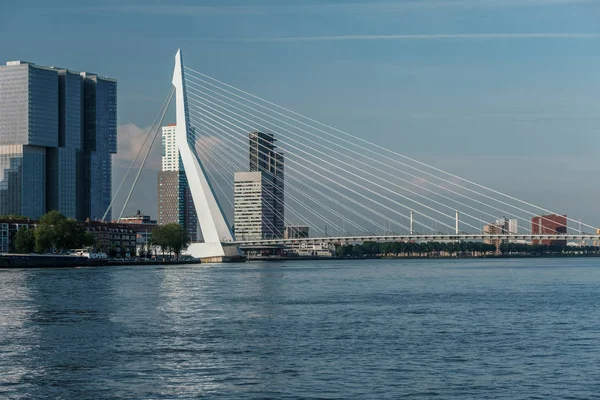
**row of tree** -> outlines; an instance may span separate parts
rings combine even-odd
[[[164,258],[165,253],[172,255],[178,258],[183,250],[188,248],[190,241],[188,234],[182,226],[176,223],[169,223],[171,224],[159,225],[152,230],[152,238],[147,248],[141,251],[140,256],[147,257],[151,255],[151,250],[150,246],[160,248]]]
[[[572,255],[581,254],[588,255],[600,253],[600,247],[596,246],[567,246],[555,244],[551,245],[532,244],[510,243],[502,243],[499,248],[500,253],[504,255],[516,254],[520,255],[545,254],[570,254]]]
[[[403,257],[459,256],[471,256],[475,257],[495,254],[510,255],[535,255],[558,254],[600,254],[600,247],[594,246],[580,246],[582,247],[551,245],[535,245],[511,243],[503,243],[498,250],[494,244],[488,244],[480,242],[389,242],[385,243],[366,242],[362,244],[336,246],[336,256],[343,257],[386,256]]]
[[[35,227],[22,226],[17,230],[13,246],[15,252],[23,254],[32,253],[62,252],[68,250],[93,246],[94,242],[93,235],[77,224],[76,220],[67,218],[58,211],[50,211],[41,218]],[[168,254],[178,258],[182,251],[186,249],[190,242],[187,232],[177,223],[155,226],[152,232],[152,238],[146,250],[146,254],[139,254],[143,256],[151,256],[151,247],[160,248],[163,255]],[[110,248],[110,257],[117,253],[116,249]]]
[[[50,211],[42,217],[35,228],[22,226],[18,229],[15,237],[14,250],[18,253],[30,253],[34,251],[38,253],[55,252],[59,252],[71,249],[94,245],[94,242],[92,235],[79,226],[75,220],[67,218],[58,211]]]

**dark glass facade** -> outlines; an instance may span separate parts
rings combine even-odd
[[[284,233],[284,157],[282,153],[276,151],[275,139],[272,134],[254,131],[249,133],[249,172],[262,172],[263,178],[266,182],[262,185],[267,188],[262,201],[267,204],[264,205],[263,218],[267,220],[266,224],[271,227],[269,237],[264,237],[264,239],[277,238],[282,238]]]
[[[80,209],[78,213],[82,216],[87,215],[93,220],[100,219],[109,205],[112,197],[112,154],[116,153],[117,133],[117,86],[116,81],[87,74],[81,74],[84,78],[84,123],[82,171],[84,176],[82,180],[83,196]],[[109,212],[107,219],[112,218]]]
[[[116,81],[85,73],[79,73],[57,68],[48,68],[25,62],[16,61],[0,67],[0,171],[0,214],[18,214],[37,219],[49,210],[57,210],[69,217],[82,220],[100,218],[110,203],[111,193],[111,154],[116,152]],[[96,146],[96,137],[101,145]],[[93,188],[97,195],[90,194]]]

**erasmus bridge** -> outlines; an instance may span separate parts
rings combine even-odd
[[[320,122],[209,76],[184,64],[180,49],[176,55],[171,91],[162,106],[146,138],[150,143],[134,182],[134,187],[174,96],[176,109],[176,141],[194,202],[203,241],[191,244],[187,253],[198,258],[232,257],[240,254],[240,247],[295,244],[408,241],[519,240],[599,240],[596,228],[583,222],[566,217],[566,231],[559,234],[542,229],[542,221],[555,211],[461,177],[397,152],[393,149],[369,141],[365,134],[352,134]],[[251,240],[235,237],[223,206],[233,207],[234,173],[248,170],[248,134],[253,131],[269,132],[275,136],[278,149],[285,155],[285,201],[278,207],[266,205],[270,213],[277,214],[287,226],[308,226],[311,233],[310,237],[289,239],[278,238]],[[501,218],[516,220],[516,230],[499,234],[482,234],[483,226]],[[533,216],[541,216],[539,229],[531,223]],[[274,233],[276,229],[266,221],[266,229]],[[133,191],[133,186],[125,203],[125,207]]]

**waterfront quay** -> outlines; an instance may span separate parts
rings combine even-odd
[[[66,255],[41,255],[33,254],[29,255],[15,254],[5,254],[0,256],[0,268],[8,269],[15,268],[61,268],[84,267],[92,267],[117,265],[121,266],[126,265],[171,265],[194,264],[200,264],[202,261],[195,259],[176,260],[164,259],[123,259],[119,258],[111,259],[94,259],[85,257]]]

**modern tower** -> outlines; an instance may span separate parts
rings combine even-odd
[[[249,133],[249,172],[239,172],[234,175],[234,225],[235,235],[238,240],[255,240],[284,238],[284,184],[283,155],[276,151],[274,135],[255,131]]]
[[[176,124],[172,124],[162,127],[162,166],[161,170],[158,174],[158,224],[176,223],[180,224],[186,231],[191,241],[198,241],[198,220],[191,193],[178,147],[176,141]]]
[[[267,225],[271,225],[273,238],[283,238],[284,230],[284,158],[282,153],[276,151],[275,137],[271,134],[255,131],[249,133],[249,171],[262,173],[267,190],[264,197],[265,207],[268,211],[267,216]]]
[[[36,219],[51,210],[57,210],[69,217],[82,220],[100,218],[110,203],[112,178],[111,155],[116,153],[116,96],[117,84],[115,80],[88,73],[80,73],[61,68],[41,66],[23,61],[13,61],[0,68],[0,214],[17,214]]]

